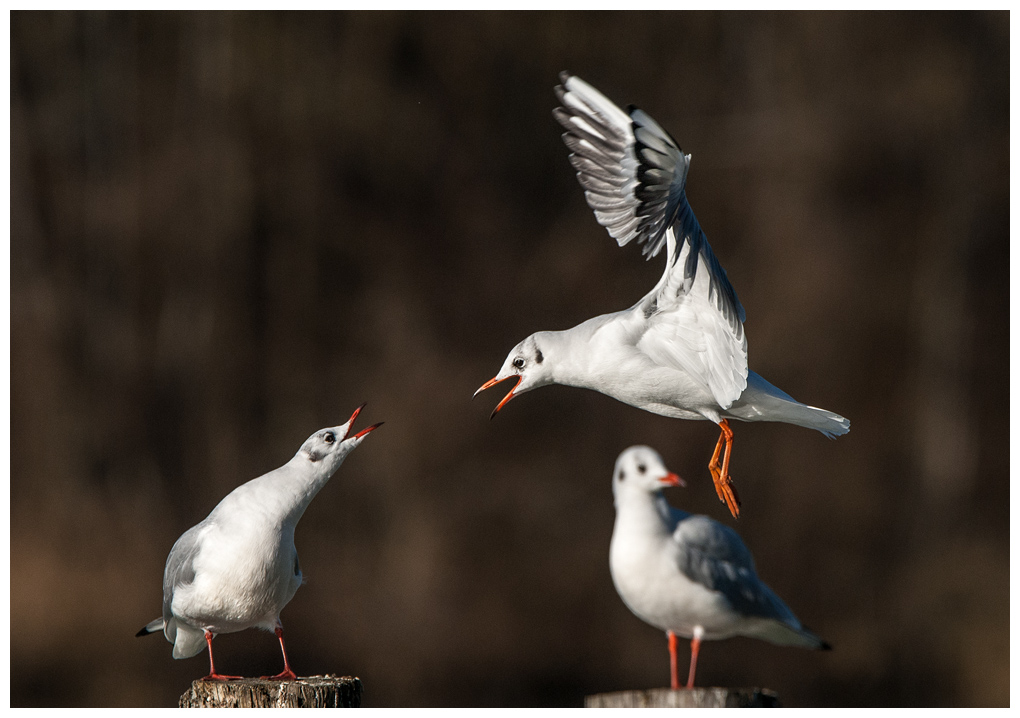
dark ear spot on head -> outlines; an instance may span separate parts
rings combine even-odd
[[[542,353],[541,350],[536,347],[536,362],[538,363],[542,363],[544,358]]]
[[[618,481],[622,482],[624,478],[624,472],[622,469],[618,472],[617,479]]]
[[[317,462],[322,460],[325,456],[326,452],[313,446],[314,447],[305,448],[304,451],[305,454],[312,463]]]

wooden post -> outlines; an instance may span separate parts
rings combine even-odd
[[[308,708],[360,707],[363,687],[359,677],[325,675],[299,678],[293,681],[278,681],[249,678],[227,681],[194,681],[188,691],[181,696],[179,703],[180,708],[226,708],[230,707],[249,708],[275,707]]]
[[[758,707],[781,707],[776,693],[765,689],[708,687],[676,690],[662,688],[639,691],[626,691],[585,696],[585,708],[651,708],[670,707],[693,708]]]

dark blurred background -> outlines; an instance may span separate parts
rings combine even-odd
[[[312,431],[342,422],[364,400],[363,425],[385,420],[312,503],[296,533],[307,582],[283,613],[292,662],[300,674],[334,672],[363,678],[366,706],[580,706],[585,694],[668,685],[667,640],[627,611],[609,580],[608,549],[614,515],[609,478],[617,454],[633,443],[651,444],[690,485],[667,493],[671,503],[737,527],[754,553],[760,574],[836,650],[821,654],[743,639],[705,644],[699,684],[772,687],[787,706],[1006,706],[1009,701],[1009,538],[1008,435],[1009,19],[1007,13],[486,13],[482,12],[198,13],[13,13],[11,17],[11,704],[169,706],[207,667],[205,655],[177,662],[162,637],[133,638],[160,611],[162,566],[173,541],[237,485],[287,461]],[[524,336],[630,306],[653,286],[664,262],[616,245],[588,210],[551,115],[558,71],[574,71],[618,103],[648,110],[693,156],[688,197],[746,308],[751,368],[802,401],[847,415],[853,431],[836,441],[788,424],[737,424],[733,469],[744,512],[735,522],[716,498],[706,466],[718,433],[714,424],[658,418],[591,392],[552,386],[520,397],[489,422],[501,389],[470,398]],[[259,675],[281,669],[274,636],[249,630],[217,638],[217,666],[225,672]]]

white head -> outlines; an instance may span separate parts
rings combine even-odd
[[[325,472],[327,476],[332,475],[351,451],[359,445],[365,436],[375,429],[381,426],[382,422],[373,425],[352,436],[350,434],[354,421],[366,404],[362,404],[353,413],[348,422],[340,426],[321,429],[309,437],[300,448],[296,455],[315,465],[317,470]]]
[[[637,494],[655,494],[665,487],[676,486],[686,486],[685,482],[676,474],[668,471],[660,455],[652,448],[645,446],[632,446],[621,453],[616,462],[612,482],[614,501],[619,502],[621,496]]]
[[[475,395],[507,379],[516,379],[516,384],[492,412],[490,418],[494,417],[501,408],[515,396],[535,388],[554,383],[551,366],[543,352],[543,345],[548,353],[549,347],[546,341],[550,339],[551,332],[538,332],[521,341],[509,354],[498,373],[476,391]]]

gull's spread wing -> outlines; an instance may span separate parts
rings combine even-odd
[[[746,315],[724,270],[716,258],[686,198],[685,185],[690,161],[670,135],[644,112],[632,106],[625,112],[581,79],[563,73],[556,93],[562,106],[553,111],[555,118],[568,130],[562,135],[587,201],[599,221],[621,246],[636,239],[648,257],[656,256],[663,246],[668,246],[665,272],[656,287],[637,304],[647,320],[647,330],[637,346],[657,363],[683,370],[708,388],[721,408],[728,408],[746,388],[747,368],[746,339],[742,325]]]

